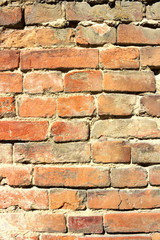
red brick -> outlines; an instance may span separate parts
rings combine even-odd
[[[21,68],[22,70],[37,69],[52,69],[73,68],[96,68],[98,65],[98,50],[96,49],[92,49],[64,48],[60,48],[58,49],[37,50],[31,51],[33,50],[26,50],[21,53]]]
[[[97,24],[85,27],[86,26],[81,26],[81,25],[77,27],[76,43],[83,46],[88,45],[103,45],[107,43],[112,43],[113,45],[116,41],[116,29],[112,27],[106,26],[108,25],[104,23],[102,24]]]
[[[131,191],[124,190],[119,192],[121,201],[121,204],[119,205],[119,209],[123,210],[126,209],[132,209],[130,210],[139,209],[150,209],[159,208],[160,206],[160,190],[158,189],[146,189],[144,190],[129,190]]]
[[[59,19],[63,17],[62,9],[60,4],[51,5],[45,4],[33,4],[35,5],[26,6],[25,9],[25,21],[26,25],[30,25],[43,23],[47,22],[52,22]]]
[[[125,48],[117,47],[113,47],[111,48],[105,49],[100,52],[100,63],[102,67],[110,69],[138,69],[139,67],[139,50],[136,48]]]
[[[143,111],[144,111],[148,114],[152,116],[160,117],[160,95],[145,95],[147,96],[143,96],[141,100],[142,110]]]
[[[48,209],[48,197],[47,192],[46,190],[32,189],[20,189],[6,188],[2,187],[4,188],[0,188],[0,208],[3,209],[10,207],[14,207],[15,206],[25,210],[38,209]]]
[[[13,186],[27,186],[31,184],[31,174],[32,168],[29,166],[14,166],[6,164],[8,165],[4,166],[0,166],[0,175],[1,185],[3,185],[7,184]]]
[[[14,146],[14,162],[19,163],[34,163],[38,164],[39,163],[61,163],[78,162],[76,163],[85,162],[90,162],[90,145],[87,143],[78,142],[80,143],[64,143],[60,144],[44,143],[16,143]]]
[[[154,74],[152,72],[148,72],[128,71],[125,71],[121,72],[108,72],[104,73],[104,90],[108,91],[131,92],[149,92],[147,91],[153,92],[156,90]]]
[[[17,73],[0,73],[0,93],[8,93],[13,92],[17,93],[22,92],[22,78],[21,74]]]
[[[70,216],[68,220],[69,221],[68,223],[69,231],[77,233],[102,233],[103,231],[102,221],[102,217],[100,216]]]
[[[22,11],[20,7],[16,7],[12,8],[4,7],[3,9],[1,6],[0,13],[0,26],[14,26],[14,27],[21,23],[22,17]]]
[[[14,116],[15,114],[15,107],[14,98],[12,97],[0,97],[0,116]]]
[[[159,68],[160,66],[160,57],[159,59],[160,53],[160,47],[143,47],[145,48],[141,48],[140,52],[141,58],[141,63],[142,67],[146,67],[149,66],[149,67],[154,69],[155,68]]]
[[[112,238],[111,236],[105,237],[100,236],[96,237],[91,237],[93,236],[89,237],[78,237],[78,240],[151,240],[151,237],[147,235],[146,236],[142,235],[144,236],[137,235],[127,236],[128,235],[118,236],[120,235],[116,236],[114,235]]]
[[[75,211],[76,210],[82,210],[86,208],[86,204],[85,202],[86,198],[86,194],[85,191],[81,191],[66,189],[54,189],[49,192],[50,205],[50,209],[70,209]]]
[[[0,70],[10,70],[15,69],[19,67],[19,52],[14,50],[0,50]]]
[[[96,139],[103,136],[106,137],[112,137],[119,138],[123,137],[130,138],[130,137],[143,138],[147,139],[148,138],[159,138],[160,136],[160,129],[159,129],[157,121],[142,117],[143,118],[131,119],[114,119],[100,120],[96,122],[93,126],[91,134],[91,137]]]
[[[65,236],[63,236],[57,235],[59,236],[51,235],[42,235],[41,238],[41,240],[77,240],[77,237],[73,236],[67,236],[69,235]]]
[[[20,213],[2,213],[1,216],[1,230],[4,231],[6,230],[6,222],[7,224],[7,229],[11,229],[13,231],[11,232],[25,231],[42,232],[46,232],[50,233],[55,232],[65,232],[66,230],[65,219],[64,215],[60,214],[44,213],[37,213],[31,212],[29,213],[24,213],[26,214]]]
[[[91,147],[92,151],[92,157],[94,162],[99,163],[128,163],[130,162],[131,154],[131,150],[129,145],[125,144],[125,142],[121,141],[108,141],[102,140],[104,141],[100,141],[93,143]]]
[[[35,73],[29,73],[25,75],[24,79],[23,88],[24,86],[24,91],[28,93],[42,93],[49,92],[51,93],[63,91],[63,82],[61,74],[57,72],[43,73],[39,73],[33,72]]]
[[[28,141],[26,140],[34,141],[45,140],[46,138],[48,126],[48,122],[46,121],[1,121],[0,124],[0,140],[21,140]]]
[[[83,116],[83,117],[87,116],[91,116],[94,114],[95,110],[94,97],[92,96],[71,96],[67,97],[62,97],[58,98],[58,108],[57,106],[58,113],[60,117],[79,117]]]
[[[147,44],[156,45],[160,44],[160,29],[154,29],[146,27],[138,26],[131,24],[120,24],[117,31],[117,42],[120,44],[136,44],[145,45]]]
[[[12,145],[10,144],[0,144],[0,163],[12,163],[13,159],[12,161],[12,156],[13,152]]]
[[[34,233],[24,234],[26,235],[22,234],[16,234],[18,233],[13,234],[15,233],[7,234],[5,233],[0,235],[0,240],[39,240],[39,235],[38,235]]]
[[[119,209],[119,204],[120,206],[121,200],[119,194],[117,190],[90,190],[88,193],[88,207],[92,209]]]
[[[97,70],[83,70],[79,71],[72,71],[66,74],[65,77],[65,92],[91,92],[97,92],[102,91],[102,72]]]
[[[160,176],[159,178],[160,174],[160,166],[154,166],[150,168],[149,173],[149,180],[151,185],[154,185],[159,186],[160,184]]]
[[[35,185],[40,186],[54,186],[61,187],[59,186],[68,187],[104,187],[109,186],[110,182],[108,169],[105,168],[91,167],[43,167],[35,167],[34,178]]]
[[[134,233],[142,232],[146,233],[150,232],[159,231],[160,225],[160,213],[153,212],[141,212],[143,213],[135,212],[130,212],[128,213],[114,213],[106,214],[104,218],[105,230],[109,233]]]
[[[141,143],[140,143],[135,143],[137,144],[132,144],[131,148],[132,162],[134,163],[143,164],[147,164],[160,163],[160,144]]]
[[[24,235],[21,236],[16,234],[16,236],[15,240],[39,240],[39,236],[34,234],[34,236],[22,236]]]
[[[57,121],[53,123],[51,127],[51,134],[53,135],[55,143],[56,142],[74,141],[83,140],[87,140],[89,134],[89,130],[88,125],[86,122],[73,121],[71,122]]]
[[[140,167],[122,167],[120,168],[112,168],[111,173],[111,185],[114,187],[118,187],[122,188],[127,187],[142,187],[147,186],[147,173],[145,169]]]
[[[54,45],[73,45],[74,41],[73,37],[74,31],[74,30],[70,28],[62,29],[46,28],[40,29],[42,28],[35,28],[37,29],[32,29],[8,30],[2,31],[0,34],[0,47],[7,48],[21,48],[42,47],[50,47]]]
[[[136,101],[136,97],[135,96],[120,94],[112,95],[104,94],[103,94],[98,97],[98,114],[101,115],[109,115],[122,116],[126,116],[131,115],[134,113],[134,109]]]
[[[29,97],[22,97],[18,103],[19,107],[19,116],[22,117],[51,117],[55,115],[56,113],[56,101],[54,98],[40,97],[31,98]]]

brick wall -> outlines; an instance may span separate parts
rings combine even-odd
[[[160,1],[120,1],[90,0],[81,2],[50,0],[36,2],[32,1],[14,1],[0,0],[0,142],[0,240],[160,240],[160,232],[160,111]]]

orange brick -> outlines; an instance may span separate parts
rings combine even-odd
[[[56,142],[74,141],[81,140],[87,140],[87,139],[89,135],[89,128],[87,123],[85,122],[73,121],[71,122],[57,121],[53,123],[51,129],[51,134],[53,135],[55,143]]]
[[[140,167],[128,167],[124,168],[124,167],[122,168],[113,168],[111,171],[111,185],[114,187],[134,187],[142,187],[147,186],[147,173],[145,169]]]
[[[72,236],[68,236],[67,234],[67,236],[63,236],[57,235],[59,236],[51,235],[42,235],[41,240],[77,240],[77,237]]]
[[[105,187],[110,185],[109,173],[108,169],[105,168],[85,167],[40,167],[35,167],[34,178],[35,185],[40,186],[54,186],[61,187],[59,186],[72,187]]]
[[[39,73],[33,72],[35,73],[29,73],[25,75],[24,80],[24,84],[23,82],[24,87],[24,91],[28,93],[42,93],[49,92],[53,93],[55,92],[59,92],[63,90],[63,82],[61,74],[58,72],[43,73]]]
[[[49,195],[50,203],[50,209],[65,209],[78,210],[82,210],[86,208],[85,199],[86,201],[86,195],[85,191],[81,191],[66,189],[53,189],[55,190],[51,190]]]
[[[131,115],[134,113],[134,109],[136,102],[136,97],[134,96],[127,95],[121,94],[111,95],[103,94],[98,97],[98,114],[101,115],[108,115],[125,116]]]
[[[94,237],[78,237],[78,240],[151,240],[151,237],[147,235],[146,236],[142,235],[144,236],[137,235],[127,236],[128,235],[118,236],[120,235],[116,236],[115,233],[113,237],[104,237],[100,236]]]
[[[17,206],[21,209],[27,210],[36,209],[48,209],[48,198],[47,191],[33,188],[35,189],[22,189],[4,188],[0,188],[0,208],[3,209],[10,207]]]
[[[12,97],[0,97],[0,116],[14,116],[15,114],[15,107],[14,98]]]
[[[88,193],[88,207],[92,209],[119,209],[119,204],[120,206],[121,200],[119,194],[117,190],[90,190]]]
[[[58,112],[59,116],[64,117],[78,117],[83,116],[83,117],[87,116],[91,116],[94,114],[95,110],[94,97],[92,96],[71,96],[69,97],[62,97],[58,98]]]
[[[148,72],[128,71],[124,71],[122,72],[108,72],[104,73],[104,90],[111,92],[109,91],[129,92],[154,92],[156,89],[154,74],[152,72]]]
[[[111,233],[136,233],[140,232],[145,233],[156,231],[159,231],[160,225],[160,213],[154,212],[141,212],[143,213],[135,212],[130,212],[126,213],[114,213],[106,214],[104,218],[104,223],[106,232]],[[144,223],[145,221],[145,225]]]
[[[0,175],[1,185],[6,184],[13,186],[27,186],[31,184],[31,173],[32,169],[31,166],[14,166],[6,164],[8,165],[4,166],[0,166]]]
[[[19,116],[22,117],[51,117],[55,115],[56,111],[56,101],[54,98],[40,97],[31,98],[29,97],[22,97],[19,102]]]
[[[10,70],[18,68],[19,64],[19,52],[14,50],[0,50],[0,70]]]
[[[100,63],[102,66],[102,67],[110,69],[138,69],[139,67],[139,50],[136,48],[127,48],[113,47],[115,48],[110,48],[102,50],[100,53]]]
[[[26,141],[28,140],[33,141],[37,141],[46,139],[47,132],[48,126],[48,122],[46,121],[1,121],[0,124],[0,140],[22,140]]]
[[[26,50],[21,53],[21,68],[22,70],[37,69],[53,69],[74,68],[96,68],[98,64],[98,50],[96,49],[92,49],[64,48],[60,48],[58,49],[37,50],[31,51],[33,50]]]
[[[89,92],[97,92],[102,91],[102,72],[97,70],[83,70],[79,71],[72,71],[66,74],[65,77],[65,92],[84,92],[82,91]]]
[[[22,92],[22,78],[21,74],[17,73],[0,73],[0,93],[8,93],[13,92],[17,93]]]
[[[100,141],[93,143],[91,147],[92,151],[92,157],[94,161],[94,162],[99,163],[129,163],[130,161],[131,155],[130,151],[131,152],[130,146],[121,141],[108,141],[102,140],[104,141]]]

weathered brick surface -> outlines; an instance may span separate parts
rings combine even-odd
[[[61,73],[57,72],[44,73],[40,73],[36,72],[38,73],[29,73],[25,75],[23,83],[24,91],[31,94],[41,93],[48,92],[52,93],[59,92],[63,90],[63,83]]]
[[[140,51],[141,55],[141,63],[142,67],[146,67],[149,66],[149,67],[154,69],[155,68],[159,68],[160,66],[160,57],[159,59],[160,51],[160,47],[144,47],[143,49],[142,47]]]
[[[52,186],[79,187],[106,187],[110,185],[109,173],[108,169],[104,168],[86,167],[62,167],[64,168],[58,167],[35,167],[34,176],[35,185],[40,186]]]
[[[5,7],[1,7],[0,12],[0,26],[8,26],[12,27],[17,25],[21,23],[22,17],[22,11],[20,7],[11,8]]]
[[[0,50],[0,70],[10,70],[17,69],[19,65],[19,53],[18,51],[10,50]]]
[[[40,24],[43,23],[48,22],[52,22],[58,19],[58,18],[62,18],[63,14],[62,12],[61,5],[59,4],[54,5],[40,4],[36,4],[34,5],[26,6],[25,11],[25,21],[26,25]]]
[[[20,48],[41,47],[50,47],[54,45],[69,45],[74,43],[72,36],[74,34],[74,30],[70,28],[64,29],[54,29],[48,28],[40,29],[42,28],[38,28],[36,29],[16,30],[7,30],[3,32],[0,33],[0,47],[7,48],[14,48],[12,47]]]
[[[48,122],[46,121],[1,121],[0,124],[0,140],[20,140],[25,141],[29,140],[32,141],[36,141],[45,140],[46,138],[48,126]]]
[[[83,70],[79,71],[74,71],[68,72],[65,76],[64,82],[65,88],[65,92],[83,92],[81,91],[88,92],[98,92],[102,91],[102,80],[103,80],[101,71],[89,70]]]
[[[122,94],[117,94],[113,95],[103,94],[98,99],[98,114],[101,115],[109,115],[124,116],[128,116],[133,114],[134,112],[134,108],[136,101],[136,97],[134,96],[130,96]]]
[[[32,163],[61,163],[78,162],[76,163],[85,162],[89,162],[90,160],[90,145],[86,143],[80,143],[76,142],[78,143],[64,143],[60,144],[42,143],[16,143],[14,146],[14,161],[17,163],[23,163],[27,162]],[[3,160],[3,151],[2,153],[2,162],[6,159]],[[5,147],[4,145],[4,149],[5,151]],[[3,144],[2,147],[3,149]],[[8,157],[9,159],[9,154]]]
[[[33,50],[23,51],[21,54],[21,68],[22,70],[33,69],[31,68],[38,69],[48,69],[77,68],[96,68],[98,64],[98,50],[96,49],[82,49],[74,48],[76,49],[59,48],[61,49],[43,50],[37,50],[31,51]]]
[[[24,117],[51,117],[55,115],[56,113],[56,100],[53,98],[37,97],[33,98],[27,97],[23,97],[18,101],[19,109],[19,116]]]
[[[105,72],[104,75],[104,90],[110,92],[153,92],[156,90],[154,74],[151,72],[125,71],[121,72],[115,71],[117,72]]]
[[[50,201],[50,209],[65,209],[78,210],[82,210],[86,208],[86,202],[85,204],[86,195],[85,191],[81,191],[65,189],[65,190],[58,189],[54,189],[52,190],[51,190],[49,195]]]
[[[129,45],[130,44],[145,45],[149,44],[154,45],[159,45],[160,43],[160,29],[154,29],[145,27],[137,26],[136,26],[132,24],[127,25],[124,24],[120,25],[119,25],[118,29],[117,38],[117,42],[120,44],[125,44]]]
[[[103,140],[105,141],[98,141],[92,144],[91,148],[92,152],[92,157],[94,162],[99,163],[129,163],[130,161],[131,153],[130,155],[131,149],[130,151],[130,146],[121,141],[107,141]]]
[[[145,232],[147,233],[151,231],[159,231],[160,219],[159,213],[157,212],[151,213],[153,212],[134,213],[128,212],[130,213],[114,213],[106,214],[104,218],[104,220],[105,228],[106,232],[112,233],[116,232],[123,233],[128,233]],[[145,223],[145,224],[142,223],[146,222]]]
[[[95,109],[94,98],[93,96],[70,96],[68,97],[64,97],[58,98],[58,104],[57,108],[59,116],[64,117],[72,117],[91,116],[94,114],[96,107]]]
[[[0,76],[0,93],[17,93],[22,92],[22,78],[21,74],[17,73],[2,73],[1,71]]]
[[[102,233],[103,230],[102,225],[102,216],[86,216],[82,217],[70,216],[69,219],[69,231],[73,232],[82,233],[80,232],[87,233]]]
[[[120,1],[117,1],[115,6],[114,8],[110,8],[110,6],[106,4],[107,5],[96,5],[92,7],[88,4],[84,2],[80,3],[78,2],[76,3],[72,2],[66,3],[66,16],[67,20],[74,21],[81,21],[90,20],[94,21],[111,20],[120,20],[125,22],[132,21],[139,21],[142,19],[142,15],[143,11],[142,8],[142,4],[137,2],[129,3],[131,2],[125,2],[121,4]]]
[[[100,63],[102,67],[109,69],[138,69],[139,67],[139,50],[136,48],[126,48],[114,47],[112,48],[104,49],[101,51],[100,52]]]
[[[160,56],[160,4],[158,0],[141,0],[135,1],[107,0],[68,0],[64,1],[56,0],[0,0],[0,240],[156,240],[160,240],[160,176]]]
[[[57,121],[52,124],[51,131],[51,135],[53,135],[55,143],[56,142],[61,142],[86,140],[88,138],[89,132],[88,124],[85,122],[81,122],[77,121],[71,122]]]
[[[116,44],[116,32],[115,28],[110,27],[105,24],[96,24],[91,26],[86,27],[82,26],[78,26],[77,28],[78,34],[77,32],[76,40],[77,44],[82,45],[102,45],[108,43]]]
[[[147,172],[145,169],[138,167],[125,167],[121,168],[113,168],[111,171],[111,185],[114,187],[142,187],[147,186]]]

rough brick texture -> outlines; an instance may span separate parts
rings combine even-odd
[[[68,0],[64,1],[56,0],[0,0],[0,240],[160,240],[160,103],[160,2],[156,0],[107,0]]]

